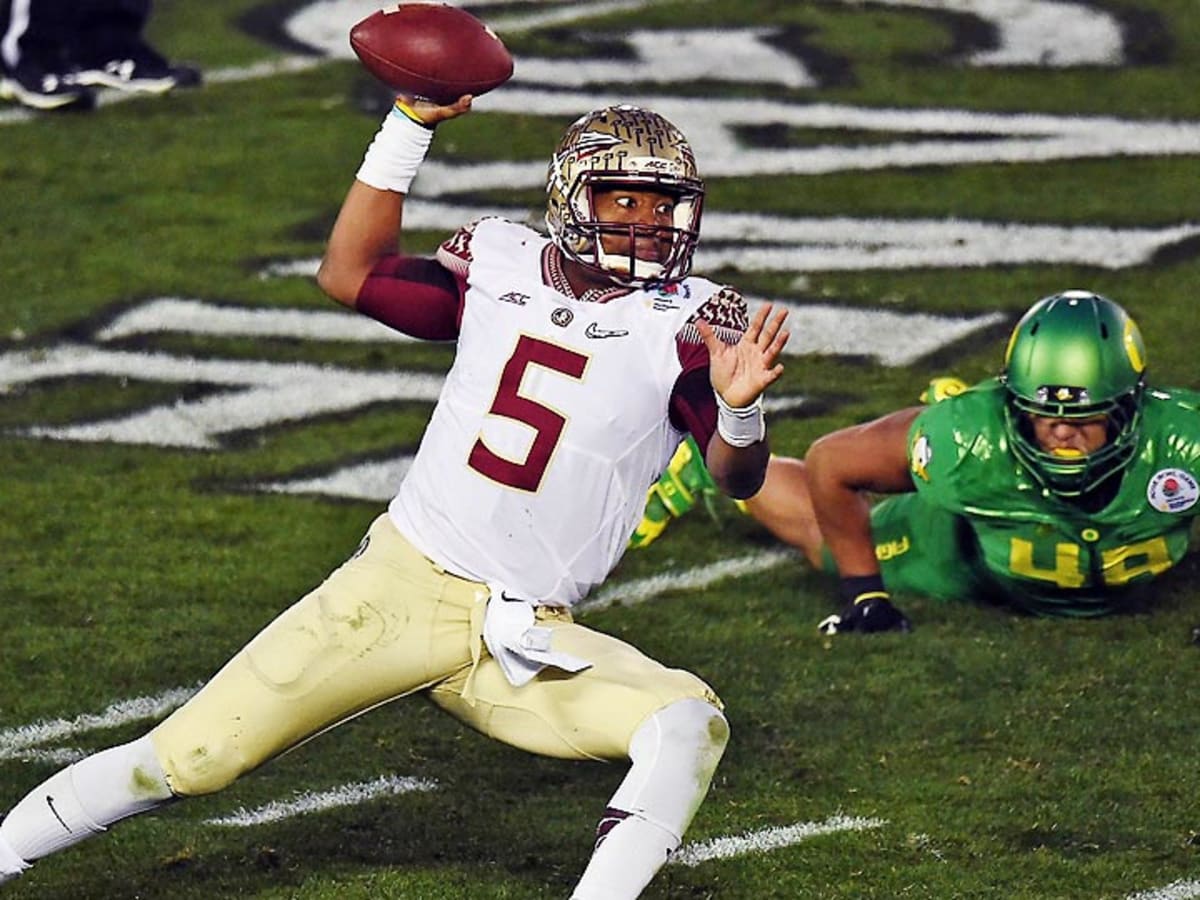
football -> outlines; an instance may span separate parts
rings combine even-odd
[[[505,45],[485,24],[465,10],[439,2],[410,2],[390,5],[371,14],[352,27],[349,38],[352,49],[367,70],[394,91],[445,104],[452,103],[464,94],[480,95],[495,88],[509,79],[513,71],[513,59]]]

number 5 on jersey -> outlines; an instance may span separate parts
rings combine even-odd
[[[522,395],[520,390],[525,373],[529,366],[536,365],[580,381],[590,359],[585,355],[528,335],[521,335],[513,353],[505,365],[489,414],[513,420],[533,428],[535,435],[525,459],[520,462],[509,460],[492,451],[480,436],[473,446],[468,459],[469,466],[490,479],[510,487],[530,492],[538,490],[566,423],[566,418],[546,405]]]

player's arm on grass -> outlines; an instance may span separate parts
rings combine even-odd
[[[862,424],[835,431],[816,440],[805,456],[807,483],[817,524],[841,576],[842,611],[820,623],[823,632],[908,630],[908,619],[893,606],[883,584],[871,532],[869,495],[873,493],[902,493],[914,490],[909,470],[907,451],[909,428],[922,407],[904,409]]]

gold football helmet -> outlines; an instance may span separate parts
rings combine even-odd
[[[578,119],[567,129],[554,152],[548,169],[546,224],[552,240],[567,257],[624,285],[641,286],[648,282],[678,282],[689,273],[698,236],[705,186],[698,173],[693,152],[682,132],[656,112],[629,105],[598,109]],[[673,226],[666,229],[645,225],[617,225],[596,219],[592,201],[593,187],[640,187],[674,196]],[[670,251],[661,263],[638,258],[632,247],[634,237],[663,237],[670,236]],[[600,238],[604,234],[628,235],[631,249],[627,255],[606,253]]]

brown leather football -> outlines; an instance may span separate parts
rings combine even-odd
[[[439,2],[410,2],[389,5],[353,25],[349,36],[351,47],[367,70],[399,94],[406,94],[444,104],[452,103],[464,94],[480,95],[507,81],[513,73],[513,58],[499,38],[485,24],[465,10]]]

